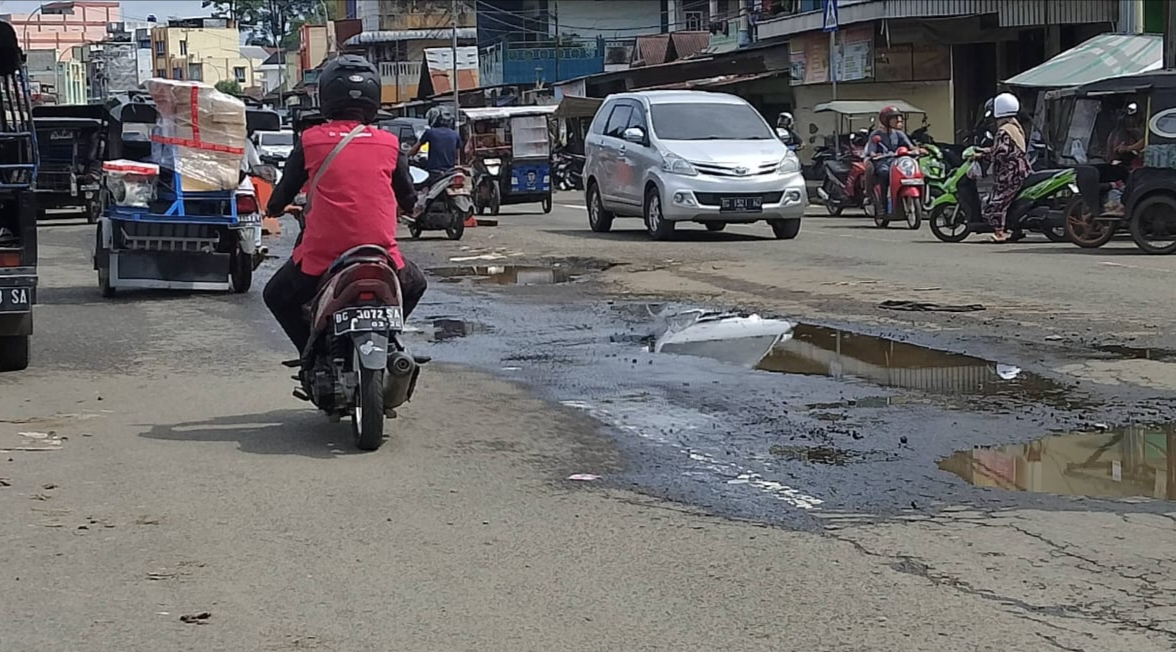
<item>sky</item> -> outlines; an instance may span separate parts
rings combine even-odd
[[[130,20],[145,20],[147,16],[154,14],[160,21],[165,20],[170,16],[192,17],[208,15],[211,10],[202,8],[202,0],[121,0],[123,18]],[[42,0],[0,0],[0,13],[26,13],[32,11],[42,4]]]

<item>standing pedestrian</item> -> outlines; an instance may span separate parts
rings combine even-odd
[[[993,104],[993,114],[997,122],[997,131],[992,149],[989,154],[992,162],[991,171],[995,181],[994,186],[983,209],[983,216],[993,228],[992,241],[1000,243],[1007,241],[1006,224],[1008,209],[1020,191],[1023,183],[1032,171],[1028,158],[1026,133],[1016,117],[1020,108],[1018,99],[1010,93],[1002,93],[995,97]]]

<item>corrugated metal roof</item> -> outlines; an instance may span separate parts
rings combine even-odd
[[[1001,27],[1020,27],[1055,24],[1074,24],[1112,22],[1117,21],[1119,9],[1117,0],[1020,0],[1013,2],[1006,1],[1001,3],[999,11],[1000,23]]]
[[[1076,24],[1106,22],[1114,22],[1118,16],[1118,0],[840,0],[838,15],[840,26],[882,19],[893,19],[998,14],[1001,27],[1040,26],[1050,24]],[[758,22],[756,30],[761,40],[821,30],[823,26],[823,10],[818,10]]]
[[[558,105],[529,105],[527,106],[488,107],[463,108],[462,112],[471,120],[487,119],[500,119],[524,116],[550,115],[556,112]]]
[[[669,35],[671,43],[673,59],[684,59],[707,49],[710,43],[710,32],[704,31],[679,31],[674,32]]]
[[[669,36],[664,34],[646,35],[636,37],[633,65],[658,65],[666,62],[666,57],[669,50]]]
[[[1042,64],[1004,81],[1008,85],[1047,88],[1070,87],[1118,76],[1159,69],[1162,65],[1163,38],[1159,35],[1137,35],[1103,34],[1094,37],[1077,46],[1054,57]]]
[[[346,40],[345,45],[352,46],[373,44],[398,41],[425,40],[442,40],[452,38],[453,29],[448,28],[428,30],[387,30],[362,32]],[[458,38],[462,40],[477,39],[477,28],[457,28]]]
[[[243,58],[252,59],[266,60],[272,55],[266,48],[258,46],[247,46],[240,46],[239,50]]]

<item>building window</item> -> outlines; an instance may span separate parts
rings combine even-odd
[[[172,79],[179,80],[184,80],[183,69],[179,67],[176,67],[172,69],[173,75]]]
[[[707,29],[706,20],[706,13],[699,11],[687,11],[685,14],[685,30],[690,31],[701,31]]]
[[[188,64],[188,76],[191,81],[203,81],[202,64]]]
[[[233,73],[235,78],[237,82],[242,84],[246,82],[246,67],[233,67]]]
[[[179,40],[180,56],[188,56],[188,44],[186,40]]]
[[[161,41],[155,41],[155,50],[156,54],[161,56],[166,54],[166,46],[165,42]]]
[[[167,75],[166,70],[161,68],[156,70],[156,77],[159,78],[166,79]]]

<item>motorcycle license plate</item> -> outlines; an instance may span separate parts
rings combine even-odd
[[[743,212],[762,212],[763,197],[758,196],[753,197],[724,197],[720,198],[720,211]]]
[[[334,314],[334,334],[338,336],[353,332],[385,332],[393,330],[402,330],[404,326],[403,310],[398,306],[383,307],[346,308]]]

